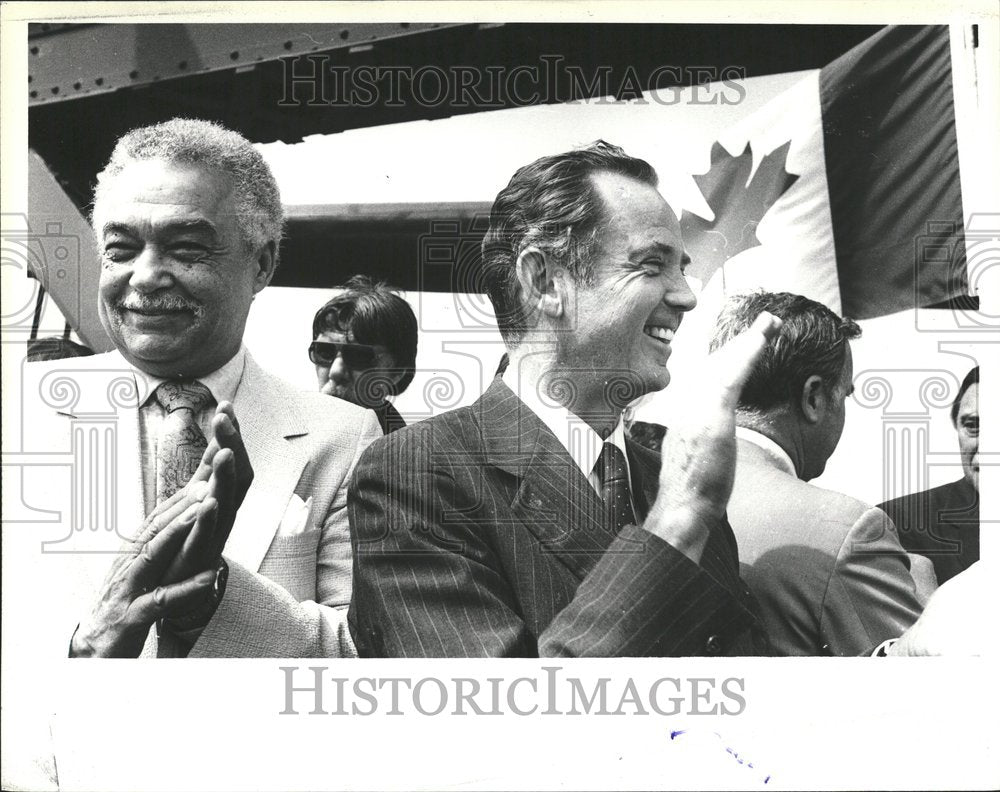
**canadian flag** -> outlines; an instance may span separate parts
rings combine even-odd
[[[724,295],[755,288],[801,293],[855,319],[868,319],[916,307],[943,305],[967,296],[962,207],[948,27],[888,27],[818,71],[809,73],[798,84],[718,136],[711,146],[710,170],[693,176],[711,212],[685,210],[681,218],[683,238],[694,263],[688,272],[705,284],[698,313],[714,313]]]

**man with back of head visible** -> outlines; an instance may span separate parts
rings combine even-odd
[[[739,578],[735,542],[724,515],[733,466],[732,409],[742,378],[774,327],[766,319],[709,363],[685,427],[667,435],[663,459],[625,439],[621,413],[629,401],[667,386],[671,340],[695,299],[683,275],[687,260],[677,218],[659,192],[653,168],[602,140],[583,149],[542,158],[519,170],[495,201],[483,247],[484,277],[510,360],[477,403],[398,431],[373,444],[360,460],[348,494],[356,572],[350,624],[361,656],[636,656],[761,653],[767,647],[748,592]]]
[[[853,392],[853,366],[850,342],[862,333],[853,320],[841,318],[821,304],[794,294],[758,292],[731,298],[721,311],[711,348],[717,348],[750,326],[763,311],[783,320],[775,345],[764,351],[742,389],[736,413],[738,451],[735,482],[728,512],[739,546],[742,574],[759,602],[773,647],[781,655],[856,655],[902,633],[916,620],[934,585],[923,559],[908,558],[884,513],[853,498],[805,483],[821,474],[839,442],[844,427],[846,398]],[[911,561],[922,566],[920,593],[909,568]]]
[[[264,656],[350,656],[355,653],[345,623],[351,576],[346,506],[346,479],[362,449],[381,432],[371,412],[294,389],[260,369],[242,343],[252,299],[271,282],[277,263],[283,215],[276,181],[260,154],[240,135],[210,122],[176,119],[130,132],[119,141],[96,187],[92,219],[101,258],[98,311],[117,351],[88,358],[75,369],[81,383],[90,383],[89,373],[105,371],[128,380],[117,426],[116,529],[128,538],[122,549],[97,556],[108,573],[84,611],[70,643],[71,656]],[[42,420],[67,433],[68,419],[48,410]],[[101,529],[90,540],[107,542],[109,535]],[[78,556],[65,563],[90,563],[94,557]]]
[[[938,583],[942,584],[970,567],[980,559],[979,491],[979,365],[968,372],[961,384],[950,411],[951,422],[957,433],[963,475],[961,479],[929,490],[902,496],[879,505],[896,524],[902,545],[910,552],[926,557],[933,563]]]

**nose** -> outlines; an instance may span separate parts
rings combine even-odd
[[[161,255],[154,249],[146,247],[133,259],[129,281],[129,285],[138,292],[149,293],[172,286],[173,276],[169,268],[165,264]]]
[[[697,298],[686,277],[682,273],[678,273],[678,275],[673,279],[664,296],[664,302],[676,310],[683,312],[691,311],[697,304]]]
[[[350,381],[351,375],[350,371],[343,361],[342,354],[338,352],[330,367],[329,376],[330,380],[339,385],[343,385]]]

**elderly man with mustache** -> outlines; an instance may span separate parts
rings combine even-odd
[[[381,432],[372,412],[288,386],[258,367],[242,342],[251,302],[275,274],[283,216],[277,185],[261,155],[242,136],[209,122],[176,119],[130,132],[119,141],[97,184],[92,219],[101,258],[98,312],[118,351],[60,365],[81,389],[114,391],[93,379],[102,372],[127,384],[119,389],[113,470],[108,470],[107,491],[113,493],[112,513],[95,530],[72,535],[64,550],[92,543],[84,552],[66,553],[54,542],[38,558],[51,589],[66,588],[67,579],[85,578],[59,616],[73,616],[58,628],[61,647],[75,657],[198,656],[203,657],[354,656],[345,616],[351,593],[351,561],[346,508],[347,480],[359,455]],[[67,434],[78,414],[65,409],[48,420]]]

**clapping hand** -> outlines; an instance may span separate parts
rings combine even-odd
[[[180,551],[167,571],[164,580],[169,583],[187,578],[203,570],[216,568],[240,507],[254,476],[251,464],[239,430],[239,425],[231,403],[223,402],[218,407],[212,426],[212,437],[203,456],[201,464],[188,486],[193,487],[204,481],[208,488],[197,515],[194,526]]]
[[[254,476],[231,403],[224,402],[218,406],[212,425],[212,435],[198,470],[185,487],[155,507],[134,539],[128,541],[114,560],[89,616],[80,623],[71,643],[71,657],[138,657],[150,628],[157,620],[183,616],[204,605],[216,581],[216,570],[238,510]]]

